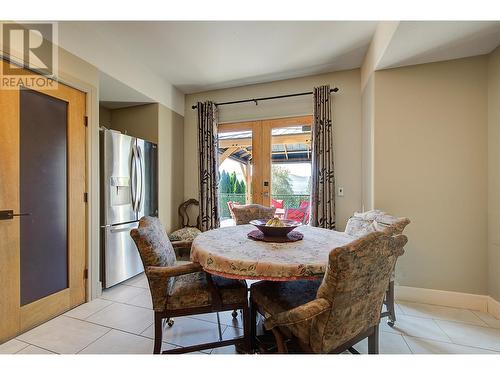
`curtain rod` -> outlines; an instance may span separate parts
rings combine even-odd
[[[235,104],[250,102],[254,102],[257,106],[259,101],[277,99],[300,96],[309,95],[313,94],[312,90],[311,92],[306,92],[291,94],[283,95],[268,97],[264,97],[251,99],[247,99],[227,102],[217,103],[214,104],[217,106]],[[336,87],[332,89],[330,89],[330,93],[333,92],[337,92],[340,90]],[[193,104],[192,109],[196,109],[198,105],[194,105]]]

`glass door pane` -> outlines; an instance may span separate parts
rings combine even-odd
[[[309,222],[310,210],[311,175],[311,126],[290,126],[271,129],[271,205],[275,207],[277,215],[282,218],[298,220],[305,224]]]
[[[233,205],[252,203],[252,168],[251,164],[252,160],[252,130],[232,131],[224,132],[222,125],[219,131],[219,207],[221,226],[225,226],[234,225],[231,214],[231,209]]]

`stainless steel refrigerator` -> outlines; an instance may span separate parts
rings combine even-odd
[[[158,216],[157,149],[156,144],[111,130],[102,130],[100,134],[101,214],[101,280],[105,289],[134,276],[143,271],[143,266],[134,242],[130,236],[130,230],[138,226],[138,220],[144,216]]]

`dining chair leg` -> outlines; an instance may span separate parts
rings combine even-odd
[[[243,320],[244,335],[245,341],[245,350],[249,353],[253,352],[252,340],[251,331],[251,326],[250,311],[248,307],[247,307],[242,310]]]
[[[155,312],[154,321],[155,328],[155,332],[154,347],[153,354],[160,354],[161,352],[162,341],[163,325],[162,323],[163,319],[160,313]]]
[[[369,336],[368,337],[368,354],[379,354],[379,326],[377,325],[373,327],[374,329],[373,333]]]
[[[277,344],[278,352],[278,353],[283,354],[284,354],[288,353],[288,351],[284,336],[283,335],[279,330],[278,328],[273,328],[272,331],[274,335]]]
[[[387,324],[392,327],[394,324],[396,320],[395,308],[394,293],[394,281],[390,281],[388,288],[386,292],[386,305],[388,313],[388,319]]]
[[[250,298],[250,304],[249,311],[250,317],[249,321],[250,329],[250,339],[251,347],[254,351],[256,349],[257,321],[257,312],[255,304],[252,300],[252,298]]]

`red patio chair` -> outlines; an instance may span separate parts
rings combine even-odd
[[[305,218],[303,223],[305,224],[309,223],[310,213],[310,201],[301,201],[299,207],[299,208],[304,209],[306,213]]]
[[[240,203],[239,202],[229,201],[227,202],[230,213],[232,218],[234,219],[233,208],[235,206],[240,205]]]
[[[278,209],[283,209],[284,207],[284,200],[271,199],[271,206],[272,206]]]
[[[306,212],[304,209],[300,208],[287,208],[285,212],[285,219],[298,221],[302,223],[304,223],[305,222]]]

